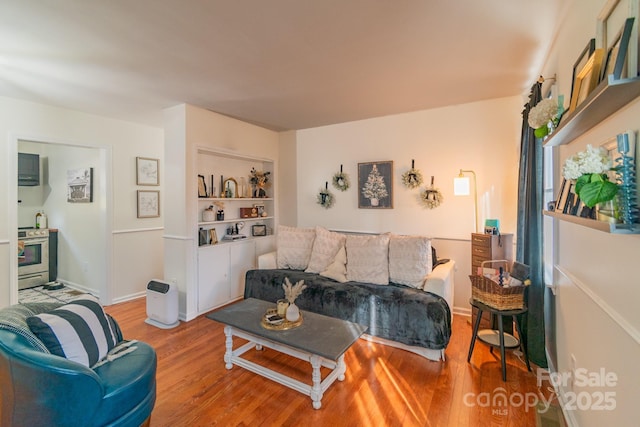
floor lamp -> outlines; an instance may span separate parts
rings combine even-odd
[[[478,211],[477,190],[476,173],[472,170],[464,170],[460,169],[459,175],[454,179],[454,196],[466,196],[470,194],[470,181],[469,177],[464,176],[464,174],[470,174],[473,178],[473,185],[474,207],[474,221],[476,229],[476,233],[479,233],[478,220]]]

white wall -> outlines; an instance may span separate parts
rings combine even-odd
[[[145,293],[146,281],[139,280],[160,276],[162,269],[162,258],[158,256],[157,248],[162,248],[162,218],[136,219],[136,199],[135,156],[158,158],[162,169],[163,145],[163,131],[160,129],[83,113],[66,109],[7,98],[0,98],[0,162],[0,193],[4,201],[0,206],[0,258],[4,260],[0,264],[0,307],[17,302],[17,243],[16,229],[18,225],[17,204],[17,149],[19,140],[43,142],[71,146],[99,148],[101,153],[100,163],[106,165],[106,170],[93,171],[105,178],[98,182],[105,200],[96,200],[96,205],[107,220],[97,229],[86,231],[91,235],[95,235],[98,249],[103,255],[106,265],[112,265],[107,271],[101,271],[89,263],[89,274],[101,274],[105,276],[106,289],[100,289],[100,298],[104,304]],[[144,242],[141,246],[154,249],[133,253],[129,251],[113,251],[123,247],[120,240],[128,233],[137,233]],[[60,224],[70,218],[51,218]],[[95,246],[86,249],[94,250]]]
[[[479,215],[479,222],[483,228],[485,218],[499,218],[502,233],[514,233],[516,226],[516,200],[521,121],[521,113],[524,103],[521,97],[510,97],[486,101],[297,131],[297,222],[299,226],[321,225],[333,229],[373,232],[389,231],[401,234],[425,234],[438,239],[434,241],[439,257],[457,259],[455,308],[464,311],[469,309],[470,285],[468,277],[470,266],[470,235],[474,230],[474,202],[471,196],[453,196],[453,180],[461,169],[474,170],[477,176]],[[394,161],[393,184],[393,209],[358,209],[358,162]],[[444,202],[436,209],[429,209],[420,204],[418,189],[410,190],[401,184],[401,175],[410,168],[412,158],[428,185],[431,176],[435,176],[435,185],[444,195]],[[316,195],[340,168],[341,163],[344,171],[350,175],[352,187],[347,192],[340,192],[329,185],[336,199],[335,207],[327,210],[316,203]],[[286,203],[284,195],[280,203]]]
[[[597,372],[602,368],[617,375],[618,381],[616,387],[576,387],[574,391],[593,398],[595,393],[615,392],[615,411],[577,410],[567,412],[570,424],[584,426],[619,425],[634,425],[640,416],[640,408],[637,403],[640,366],[637,362],[640,358],[640,313],[636,304],[640,299],[640,291],[636,265],[640,251],[640,235],[613,235],[557,220],[545,219],[546,233],[553,236],[555,244],[547,246],[554,249],[556,298],[558,360],[556,370],[562,373],[571,373],[573,368],[572,355],[575,359],[575,367]],[[563,22],[559,34],[543,71],[544,75],[557,74],[558,93],[565,95],[565,105],[569,102],[573,63],[589,39],[596,36],[596,18],[606,2],[602,0],[591,0],[584,2],[572,2]],[[560,162],[555,171],[556,184],[561,181],[561,165],[568,156],[585,149],[587,144],[597,146],[619,133],[629,129],[637,131],[640,127],[640,102],[636,100],[568,145],[553,149]],[[565,393],[572,390],[568,384],[560,389]],[[622,0],[621,4],[625,9],[629,2]]]

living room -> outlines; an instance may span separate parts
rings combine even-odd
[[[432,235],[439,255],[456,260],[454,314],[469,315],[470,233],[475,230],[473,198],[453,196],[453,179],[461,169],[476,171],[480,221],[498,217],[502,233],[515,233],[522,109],[536,76],[555,77],[552,94],[570,96],[574,62],[587,41],[596,35],[597,18],[607,1],[594,0],[586,2],[560,2],[556,36],[540,61],[529,58],[518,59],[535,68],[523,91],[467,102],[281,132],[265,128],[190,105],[166,106],[162,123],[151,125],[80,108],[67,108],[42,100],[25,100],[9,91],[0,93],[1,134],[0,147],[6,166],[0,176],[0,192],[7,195],[6,207],[0,208],[0,269],[4,283],[0,289],[0,307],[18,302],[14,251],[16,220],[15,158],[19,141],[103,148],[107,153],[103,164],[87,165],[106,170],[105,210],[109,219],[99,238],[104,239],[107,283],[92,288],[106,306],[141,297],[150,278],[175,278],[182,288],[181,315],[187,321],[200,315],[190,296],[187,271],[175,263],[174,253],[188,253],[181,238],[194,234],[185,218],[190,197],[184,190],[196,182],[188,167],[191,151],[167,143],[180,137],[180,129],[190,131],[189,140],[196,144],[272,159],[277,163],[278,223],[306,227],[318,225],[340,230]],[[557,287],[557,372],[569,372],[581,367],[593,372],[603,368],[618,375],[615,411],[572,411],[573,425],[626,424],[638,417],[634,401],[636,378],[640,378],[639,355],[640,318],[634,303],[640,295],[632,268],[640,250],[638,236],[612,235],[545,217],[545,237],[552,248],[545,279]],[[325,210],[316,203],[316,194],[342,165],[354,180],[359,162],[392,161],[394,168],[394,207],[387,210],[360,210],[352,193],[337,193],[335,207]],[[638,102],[634,101],[569,145],[554,148],[553,193],[557,193],[563,160],[589,144],[598,145],[625,129],[637,130]],[[138,219],[136,213],[135,157],[159,158],[161,199],[160,218]],[[399,185],[399,177],[414,160],[427,179],[434,177],[436,187],[444,194],[444,202],[436,209],[426,209],[417,202],[417,194]],[[457,89],[454,82],[448,88],[453,98]],[[123,104],[129,100],[128,95],[120,94]]]

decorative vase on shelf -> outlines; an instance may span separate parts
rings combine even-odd
[[[290,303],[288,307],[286,309],[286,314],[285,316],[287,321],[293,322],[297,321],[300,317],[300,315],[299,308],[294,304],[296,303]]]

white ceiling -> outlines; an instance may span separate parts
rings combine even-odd
[[[525,93],[535,80],[556,30],[556,21],[566,0],[128,0],[1,0],[0,5],[0,95],[54,105],[162,127],[162,110],[184,102],[277,130],[300,129]]]

